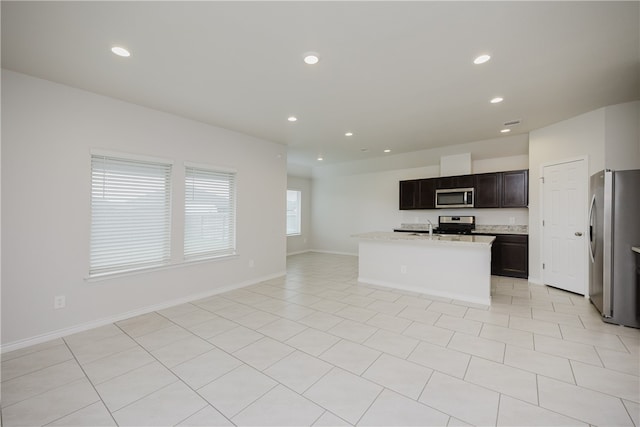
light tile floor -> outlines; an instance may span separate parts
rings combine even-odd
[[[170,308],[2,355],[2,426],[31,425],[81,426],[134,425],[275,425],[556,425],[640,426],[640,331],[603,323],[589,301],[580,296],[516,279],[493,277],[491,308],[369,285],[357,282],[357,257],[310,253],[288,257],[288,276]]]

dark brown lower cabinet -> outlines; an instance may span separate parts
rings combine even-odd
[[[492,247],[491,274],[494,275],[528,279],[528,235],[502,235],[497,235]]]

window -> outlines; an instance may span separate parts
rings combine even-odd
[[[235,254],[235,199],[236,177],[235,172],[216,171],[204,168],[187,166],[185,173],[185,218],[184,255],[185,259],[208,258]]]
[[[170,206],[171,164],[148,161],[141,161],[101,155],[91,155],[91,211],[90,276],[96,276],[112,273],[128,271],[168,264],[170,260]]]
[[[296,235],[301,235],[301,191],[295,190],[287,190],[287,221],[286,226],[287,232],[287,236]]]

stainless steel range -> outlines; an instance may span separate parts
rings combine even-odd
[[[475,216],[439,216],[439,220],[438,227],[434,231],[434,233],[441,234],[471,234],[475,227]]]

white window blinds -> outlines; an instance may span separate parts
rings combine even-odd
[[[184,255],[185,259],[208,258],[235,254],[235,199],[236,175],[232,172],[219,171],[187,166],[185,172],[185,218]]]
[[[170,260],[170,237],[171,164],[158,163],[125,159],[100,155],[92,155],[90,272],[90,276],[97,276],[105,274],[128,271],[168,264]]]

